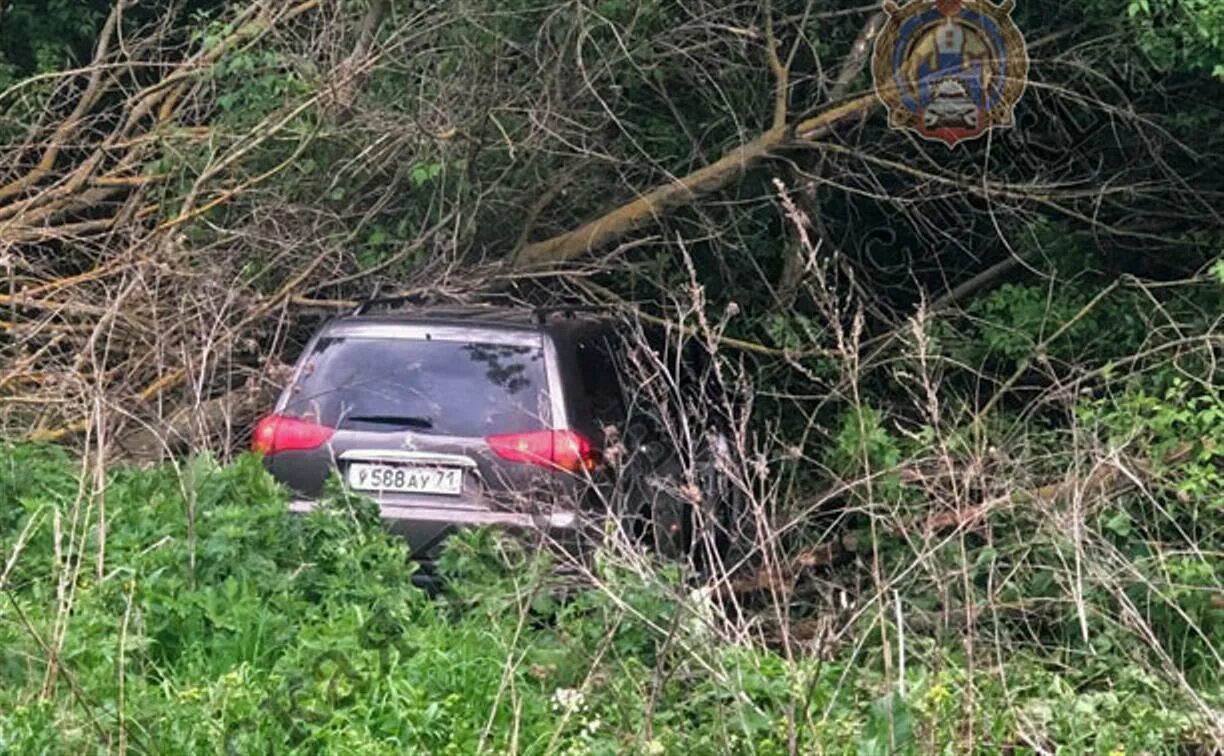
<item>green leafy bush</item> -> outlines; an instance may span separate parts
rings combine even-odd
[[[830,642],[821,653],[796,645],[788,656],[759,644],[725,639],[711,589],[692,589],[675,569],[650,569],[603,548],[591,556],[591,578],[576,582],[526,542],[495,531],[468,531],[454,538],[439,567],[448,581],[435,597],[412,586],[413,569],[402,542],[384,533],[371,502],[333,487],[320,510],[303,518],[285,514],[285,496],[251,455],[221,467],[205,456],[149,469],[113,469],[96,489],[92,472],[52,447],[0,446],[0,565],[6,565],[0,613],[0,751],[74,753],[129,749],[137,752],[540,753],[786,753],[792,746],[803,752],[874,754],[956,750],[969,741],[990,751],[1047,738],[1076,752],[1172,748],[1204,728],[1202,713],[1176,704],[1166,681],[1127,667],[1120,649],[1100,646],[1094,664],[1059,668],[1024,651],[997,664],[968,663],[962,644],[910,631],[904,675],[889,663],[868,614],[853,642]],[[99,552],[97,523],[105,511],[105,551]],[[870,454],[893,448],[872,441]],[[1101,666],[1114,671],[1104,685]]]

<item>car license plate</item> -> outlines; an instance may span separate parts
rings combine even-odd
[[[350,464],[347,477],[350,486],[356,490],[386,492],[458,495],[462,492],[462,470],[458,468],[376,464],[355,462]]]

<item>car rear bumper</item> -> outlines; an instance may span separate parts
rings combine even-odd
[[[380,516],[386,522],[415,521],[433,523],[445,523],[467,527],[495,526],[543,529],[547,530],[576,528],[578,524],[578,514],[567,510],[543,514],[534,514],[484,509],[437,506],[402,505],[386,503],[380,503]],[[297,513],[307,513],[314,510],[318,502],[307,499],[295,499],[290,502],[289,511]]]
[[[407,539],[414,558],[431,561],[436,557],[445,538],[457,528],[489,526],[539,532],[557,537],[566,542],[573,540],[581,524],[580,514],[571,510],[557,510],[547,513],[528,513],[472,507],[464,507],[380,501],[380,517],[390,531]],[[309,513],[315,509],[317,501],[309,499],[294,499],[289,502],[289,511],[301,514]]]

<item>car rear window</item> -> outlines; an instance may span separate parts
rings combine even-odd
[[[332,427],[357,430],[413,430],[423,433],[468,437],[548,428],[543,351],[539,345],[507,344],[401,338],[323,337],[304,362],[297,381],[292,385],[284,414],[311,419]]]

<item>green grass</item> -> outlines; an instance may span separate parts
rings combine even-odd
[[[666,569],[642,575],[607,553],[596,556],[594,581],[581,586],[551,570],[548,558],[494,532],[476,531],[455,540],[441,567],[450,578],[444,593],[432,598],[411,585],[412,567],[402,543],[383,533],[370,502],[335,491],[324,510],[300,519],[284,514],[285,495],[249,455],[223,467],[201,457],[176,467],[110,470],[100,493],[83,484],[80,463],[52,447],[0,446],[0,564],[9,565],[0,599],[0,753],[281,753],[785,753],[791,744],[798,752],[867,754],[1026,750],[1056,746],[1068,753],[1162,753],[1205,738],[1211,717],[1165,677],[1141,670],[1124,647],[1093,648],[1077,659],[1062,648],[1009,642],[1005,658],[986,639],[909,633],[902,681],[892,625],[882,646],[880,627],[893,613],[867,610],[835,641],[780,646],[727,640],[724,623],[703,624],[704,602]],[[1198,681],[1201,703],[1219,708],[1219,675]],[[104,556],[99,557],[97,526],[104,506],[107,527]]]

